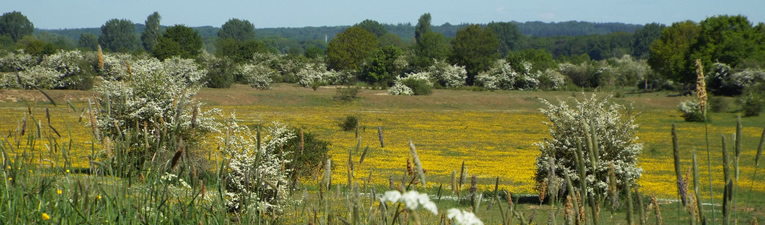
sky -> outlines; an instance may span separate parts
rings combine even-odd
[[[413,0],[384,0],[372,1],[350,0],[274,0],[268,1],[240,0],[36,0],[0,0],[0,12],[20,11],[39,29],[87,28],[99,27],[112,18],[127,19],[135,23],[144,23],[146,17],[155,11],[160,12],[162,25],[212,26],[219,27],[229,19],[234,18],[249,20],[258,28],[322,26],[352,25],[367,19],[389,24],[407,23],[416,24],[419,17],[426,12],[432,15],[431,25],[471,23],[480,23],[514,21],[524,22],[529,21],[558,22],[567,21],[608,22],[618,22],[634,24],[643,24],[655,22],[669,25],[674,22],[689,20],[698,22],[714,15],[744,15],[753,23],[765,22],[765,0],[734,0],[730,1],[712,0],[528,0],[524,1],[510,0],[445,0],[435,1]]]

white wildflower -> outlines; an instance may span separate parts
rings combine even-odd
[[[480,219],[476,217],[474,213],[454,208],[447,210],[447,218],[451,219],[456,223],[454,224],[463,225],[483,225],[483,223]]]

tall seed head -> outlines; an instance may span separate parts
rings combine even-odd
[[[697,96],[698,100],[700,109],[703,115],[706,116],[706,112],[707,96],[705,80],[705,77],[703,71],[703,66],[700,58],[695,61],[697,77],[697,88],[696,86]]]
[[[104,67],[104,56],[101,47],[99,43],[97,50],[98,63],[98,67],[99,71],[102,71]]]

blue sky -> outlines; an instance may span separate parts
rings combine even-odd
[[[432,13],[432,25],[470,23],[487,23],[493,21],[533,21],[556,22],[573,20],[595,22],[620,22],[638,24],[656,22],[666,24],[685,20],[700,21],[711,16],[725,14],[747,16],[752,23],[765,22],[765,0],[734,0],[730,1],[710,0],[528,0],[524,1],[508,0],[485,0],[467,1],[447,0],[433,1],[411,0],[385,0],[371,1],[349,0],[319,0],[309,1],[287,0],[256,1],[238,0],[75,0],[2,0],[1,12],[20,11],[32,21],[36,28],[53,29],[91,27],[99,27],[111,18],[128,19],[136,23],[143,23],[148,15],[155,11],[160,12],[162,25],[184,24],[190,26],[202,26],[209,25],[219,27],[230,18],[247,19],[258,28],[351,25],[366,19],[372,19],[382,23],[416,23],[420,15],[427,12]]]

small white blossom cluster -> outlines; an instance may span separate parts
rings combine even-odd
[[[447,88],[452,88],[459,87],[465,84],[465,81],[467,77],[467,72],[464,66],[454,65],[448,63],[444,60],[435,60],[434,64],[430,66],[427,70],[428,73],[433,80],[441,86]]]
[[[494,65],[489,70],[479,73],[476,77],[476,84],[490,90],[497,90],[501,89],[506,90],[538,90],[540,73],[531,73],[530,71],[532,66],[530,63],[524,62],[525,71],[514,71],[510,64],[503,59],[501,59],[496,61]]]
[[[327,70],[326,64],[322,63],[306,63],[303,68],[298,71],[296,75],[297,81],[298,79],[298,84],[304,87],[310,87],[316,84],[334,84],[337,78],[339,73],[333,70]]]
[[[30,88],[37,87],[43,89],[52,89],[60,86],[60,82],[63,74],[47,67],[37,65],[15,73],[8,73],[0,79],[0,88]]]
[[[131,67],[138,59],[134,59],[132,55],[125,53],[110,53],[108,54],[104,54],[104,63],[103,67],[101,71],[102,76],[106,79],[120,79],[128,74],[126,69],[129,63]],[[141,59],[146,59],[145,57]]]
[[[454,208],[447,210],[447,218],[451,219],[458,225],[483,225],[483,223],[480,219],[476,217],[474,213]]]
[[[620,85],[629,86],[636,85],[640,81],[646,78],[647,74],[651,71],[650,67],[648,65],[646,60],[636,59],[633,58],[629,55],[626,54],[620,58],[613,59],[615,65],[614,70],[616,78],[616,84]]]
[[[747,68],[742,71],[734,73],[732,79],[735,85],[742,87],[747,87],[752,85],[756,83],[765,81],[765,72],[761,69]]]
[[[164,175],[160,177],[160,181],[164,184],[168,184],[174,187],[179,188],[191,189],[191,186],[182,179],[178,177],[174,174],[165,172],[167,173]]]
[[[436,204],[431,201],[426,193],[419,193],[413,190],[407,192],[403,194],[398,191],[389,191],[385,192],[383,196],[380,200],[382,202],[387,202],[398,203],[396,202],[404,203],[408,210],[415,210],[421,207],[437,216],[438,210]]]
[[[577,183],[584,179],[588,184],[588,192],[593,193],[606,193],[608,185],[605,179],[599,179],[606,177],[610,163],[614,165],[617,184],[621,185],[625,182],[633,182],[640,177],[643,170],[637,166],[639,154],[642,150],[642,143],[637,143],[638,137],[636,136],[638,125],[634,123],[636,115],[630,114],[626,107],[609,101],[609,97],[600,99],[593,94],[591,97],[586,97],[583,101],[575,100],[576,104],[572,109],[565,100],[556,105],[543,99],[542,103],[547,106],[540,111],[551,120],[544,123],[548,125],[551,138],[534,144],[539,147],[541,153],[536,162],[537,170],[536,180],[540,182],[547,178],[550,171],[549,158],[553,158],[557,168],[555,174],[562,178],[562,173],[568,173],[572,181]],[[596,172],[591,170],[593,163],[584,137],[593,133],[593,128],[598,144],[598,160]],[[576,145],[577,141],[584,143],[583,150],[586,172],[586,178],[580,177],[576,169],[576,162],[571,156],[576,154]]]
[[[229,163],[226,175],[227,185],[226,189],[227,207],[234,210],[239,210],[243,202],[247,200],[258,203],[259,210],[279,210],[281,205],[290,198],[287,194],[287,180],[289,169],[282,170],[282,162],[286,164],[290,162],[289,160],[279,160],[293,158],[288,156],[292,152],[284,152],[284,156],[279,155],[278,149],[283,146],[291,139],[296,138],[295,134],[284,125],[279,123],[274,123],[267,128],[266,135],[262,139],[261,149],[257,148],[256,137],[246,126],[242,126],[237,123],[235,116],[232,112],[231,119],[226,122],[227,131],[225,136],[219,138],[220,144],[225,147],[222,151],[223,156]],[[256,186],[260,189],[257,193],[252,189]],[[256,183],[258,179],[262,183]]]
[[[5,67],[13,71],[23,71],[27,69],[37,65],[39,58],[26,53],[22,50],[18,50],[18,51],[10,53],[0,58],[0,68]]]
[[[427,85],[432,87],[433,83],[430,80],[430,74],[427,72],[421,72],[417,73],[411,73],[407,74],[403,77],[401,76],[397,77],[395,81],[393,86],[388,89],[388,95],[411,95],[415,94],[412,88],[405,85],[406,81],[415,80],[424,82],[426,86]]]
[[[65,76],[71,76],[82,72],[82,68],[80,68],[79,64],[84,58],[82,53],[78,50],[69,51],[59,50],[57,53],[43,57],[43,59],[40,64],[40,65],[57,71],[61,73]]]
[[[271,76],[272,76],[277,72],[272,69],[264,65],[260,64],[243,64],[237,66],[234,72],[234,75],[244,77],[251,87],[262,90],[269,89],[272,82]]]
[[[546,71],[537,71],[539,79],[540,80],[547,80],[549,85],[548,89],[553,90],[557,90],[565,86],[565,76],[563,75],[559,72],[555,70],[549,69],[544,70]]]

